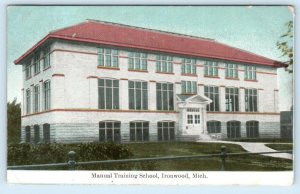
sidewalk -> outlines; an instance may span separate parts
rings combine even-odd
[[[251,152],[276,152],[276,150],[270,148],[265,145],[266,144],[271,144],[271,143],[253,142],[244,142],[226,141],[208,140],[202,140],[197,142],[201,142],[217,143],[232,144],[236,144],[242,146],[246,151]],[[279,158],[289,159],[292,160],[293,158],[293,154],[287,153],[278,153],[274,154],[263,154],[261,155],[267,156]]]

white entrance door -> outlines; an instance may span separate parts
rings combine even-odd
[[[186,129],[191,132],[200,132],[201,130],[201,119],[202,115],[201,114],[200,108],[187,108],[186,115],[187,116]]]

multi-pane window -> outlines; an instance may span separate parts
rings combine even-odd
[[[102,142],[120,142],[121,140],[121,134],[120,129],[121,123],[117,121],[102,121],[104,122],[99,122],[99,141]]]
[[[141,121],[137,121],[135,122],[130,122],[130,141],[135,142],[149,141],[149,122]]]
[[[218,62],[210,61],[206,61],[205,64],[204,75],[207,76],[212,76],[217,77],[218,75]]]
[[[195,124],[200,124],[200,115],[198,114],[199,115],[194,115],[194,118]]]
[[[105,48],[98,48],[98,66],[107,67],[119,67],[119,61],[118,50],[111,49]]]
[[[254,66],[246,65],[245,68],[245,79],[248,80],[256,80],[256,66]]]
[[[157,106],[157,110],[174,110],[174,85],[171,83],[157,83],[156,86],[156,90]]]
[[[134,52],[130,52],[128,57],[129,67],[128,69],[131,70],[147,70],[147,54],[145,53]]]
[[[240,138],[241,136],[241,123],[238,121],[228,121],[227,124],[227,137],[230,138]]]
[[[35,85],[37,86],[34,86],[34,101],[33,106],[34,104],[33,108],[34,113],[35,112],[39,112],[40,97],[40,89],[39,85]]]
[[[257,112],[257,90],[255,89],[245,89],[245,111],[248,112]]]
[[[31,130],[30,126],[26,126],[25,129],[25,141],[26,143],[30,143],[31,139]]]
[[[129,109],[140,110],[147,110],[148,108],[148,91],[147,82],[139,81],[130,81],[128,82],[129,88]]]
[[[98,108],[101,109],[119,109],[119,80],[111,79],[99,79],[98,82]]]
[[[257,121],[247,121],[246,124],[246,133],[248,138],[255,138],[259,137],[259,122]]]
[[[29,63],[25,65],[25,78],[28,79],[31,77],[31,64],[29,61]]]
[[[44,110],[49,110],[51,107],[51,88],[50,81],[46,81],[45,83],[44,81],[43,88],[43,98],[44,100],[43,99]]]
[[[196,74],[196,60],[194,59],[182,59],[182,74]]]
[[[50,143],[50,124],[46,123],[44,124],[43,125],[43,135],[44,143]]]
[[[239,111],[239,89],[237,88],[226,88],[225,91],[225,95],[226,111],[229,112],[234,112]]]
[[[40,142],[40,130],[39,125],[34,125],[34,144],[36,144]]]
[[[33,64],[34,70],[34,74],[36,74],[40,72],[40,53],[36,53],[34,57],[34,66]]]
[[[183,81],[181,82],[182,84],[182,94],[196,94],[197,92],[197,82],[195,81]]]
[[[44,69],[50,67],[50,47],[49,46],[45,48],[44,51],[44,56],[43,58],[44,62],[43,60],[44,68]]]
[[[156,71],[158,72],[173,73],[173,57],[170,56],[158,55],[156,57]]]
[[[219,87],[213,86],[205,86],[204,89],[204,95],[212,100],[212,104],[211,102],[207,107],[207,111],[219,111]]]
[[[31,113],[31,93],[30,89],[27,89],[26,92],[26,113],[29,114]]]
[[[175,140],[175,122],[161,121],[163,122],[158,122],[157,127],[158,125],[158,132],[157,130],[158,137],[158,141],[166,141]]]
[[[193,124],[193,115],[187,115],[187,123],[189,124]]]
[[[207,129],[208,133],[221,133],[221,122],[219,121],[208,121],[207,124]]]
[[[226,78],[238,78],[238,65],[236,64],[227,63],[225,67],[226,67]]]

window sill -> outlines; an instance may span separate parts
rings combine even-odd
[[[244,81],[253,82],[258,82],[258,80],[245,79],[244,80]]]
[[[197,74],[180,74],[183,76],[189,76],[194,77],[198,77]]]
[[[111,67],[101,66],[97,66],[98,69],[103,69],[116,70],[120,70],[120,68],[118,67]]]
[[[204,78],[211,78],[220,79],[220,77],[218,76],[213,76],[205,75]]]
[[[48,67],[42,70],[45,71],[51,68],[51,66]]]
[[[233,80],[241,80],[238,78],[233,78],[227,77],[224,79]]]
[[[176,73],[166,72],[157,72],[155,73],[161,74],[165,74],[174,75]]]
[[[36,76],[41,73],[40,72],[40,71],[36,73],[33,75]]]
[[[135,72],[149,73],[148,72],[148,70],[138,70],[132,69],[128,69],[128,71]]]

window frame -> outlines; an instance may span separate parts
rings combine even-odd
[[[119,68],[119,50],[115,49],[109,48],[98,47],[97,53],[98,57],[98,67],[118,68]]]
[[[147,53],[139,52],[129,52],[128,55],[128,70],[146,71],[148,70],[148,55]]]
[[[52,109],[51,108],[51,82],[50,80],[46,80],[43,84],[43,109],[44,111]]]
[[[51,135],[50,124],[46,123],[44,123],[43,126],[43,139],[44,143],[50,143],[51,141]]]
[[[258,138],[260,137],[259,132],[259,121],[253,120],[249,120],[251,121],[246,121],[246,137],[249,138]]]
[[[204,76],[211,77],[216,77],[220,76],[218,75],[219,73],[218,71],[219,67],[219,63],[215,61],[206,61],[204,65]]]
[[[120,82],[118,79],[108,78],[100,78],[102,79],[98,79],[98,109],[103,110],[119,110],[120,108]],[[101,80],[103,80],[103,86],[101,85],[100,84]],[[109,81],[111,82],[111,86],[109,86]],[[103,96],[99,93],[102,92],[103,92]],[[110,94],[111,98],[110,100],[109,96]],[[104,97],[104,99],[100,99],[103,97]],[[101,100],[104,100],[102,103]]]
[[[209,120],[211,121],[207,121],[207,129],[208,133],[221,133],[221,122],[216,120]]]
[[[133,80],[129,80],[128,83],[128,91],[129,101],[128,99],[129,105],[129,109],[132,110],[148,110],[148,93],[149,95],[148,88],[148,82],[144,81]],[[140,102],[140,107],[138,106],[139,104],[138,102]],[[130,86],[133,84],[133,87]],[[130,95],[133,94],[133,96]],[[133,108],[132,106],[133,104]],[[141,86],[138,86],[139,85]]]
[[[99,124],[98,133],[99,131],[99,139],[98,137],[99,142],[111,142],[120,143],[122,141],[121,132],[121,122],[119,121],[112,121],[106,120],[108,121],[100,121]],[[109,137],[110,132],[107,131],[111,131],[111,140],[108,139]],[[104,139],[101,137],[103,130],[104,132]],[[111,128],[108,128],[108,124],[111,124]],[[100,125],[104,124],[104,128]]]
[[[249,88],[245,88],[245,112],[258,112],[258,91],[257,89]]]
[[[225,100],[226,112],[239,112],[240,110],[240,100],[239,93],[240,95],[239,88],[235,87],[226,87],[225,90]],[[229,102],[232,101],[234,102]],[[237,94],[236,92],[237,90]],[[230,106],[231,105],[233,106]]]
[[[206,108],[208,110],[206,111],[216,112],[220,111],[220,90],[218,86],[204,86],[204,95],[212,100],[212,103],[208,104]]]
[[[245,68],[245,80],[257,80],[257,70],[256,66],[252,65],[246,65]]]
[[[233,121],[228,121],[226,127],[227,125],[227,138],[233,139],[240,138],[241,138],[241,122],[239,121],[231,120]]]
[[[197,75],[197,65],[196,67],[197,60],[195,59],[188,58],[184,58],[182,59],[181,74],[184,75]]]
[[[182,92],[180,93],[185,94],[196,94],[198,93],[197,82],[198,81],[188,81],[182,80],[181,83],[181,88]]]
[[[156,85],[156,106],[157,110],[164,111],[174,111],[174,100],[175,102],[174,95],[174,85],[173,83],[165,82],[157,82]]]
[[[40,111],[40,87],[39,85],[35,85],[33,89],[34,94],[33,95],[34,100],[33,107],[33,112],[36,113]]]
[[[148,142],[150,138],[150,122],[148,121],[130,121],[129,124],[129,130],[130,142]],[[139,138],[138,130],[140,130],[141,134],[141,138]],[[141,126],[138,126],[139,125]]]
[[[172,56],[162,55],[156,55],[156,72],[163,73],[173,73],[173,58]]]
[[[224,77],[231,79],[238,79],[239,75],[238,77],[238,64],[232,63],[226,63],[225,66],[225,74],[226,76]]]
[[[26,91],[26,114],[30,114],[31,112],[31,104],[32,106],[31,97],[31,91],[29,87]]]
[[[175,126],[175,122],[173,121],[158,121],[157,124],[157,140],[160,141],[174,141],[176,138]]]

